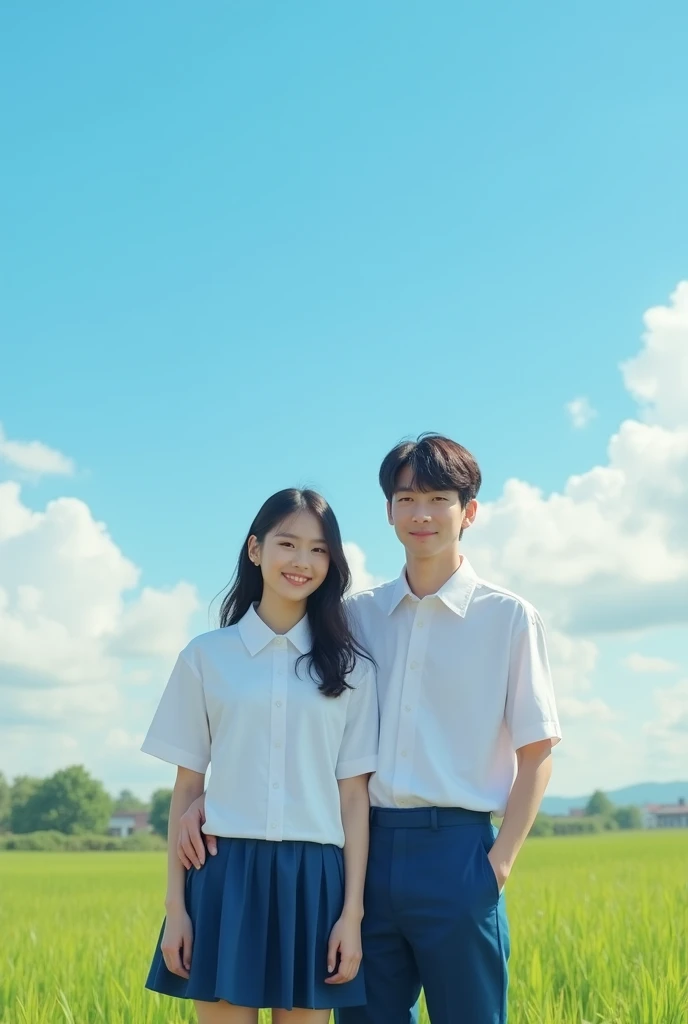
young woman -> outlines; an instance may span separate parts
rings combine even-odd
[[[288,489],[272,495],[259,510],[242,549],[231,587],[221,606],[221,628],[195,638],[180,655],[141,749],[179,766],[170,810],[166,917],[146,985],[154,991],[194,1000],[200,1024],[256,1024],[258,1007],[272,1008],[274,1024],[327,1024],[331,1008],[365,1003],[360,934],[368,843],[368,776],[377,768],[378,712],[373,663],[350,634],[342,600],[350,578],[336,518],[324,499],[313,491]],[[204,830],[219,837],[217,853],[199,869],[185,872],[176,851],[179,817],[202,792],[209,764]]]

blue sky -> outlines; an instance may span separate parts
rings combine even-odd
[[[0,14],[0,90],[5,97],[0,211],[6,243],[0,253],[0,416],[6,440],[39,441],[74,460],[73,474],[28,472],[20,457],[0,462],[0,480],[20,482],[22,507],[43,515],[54,497],[79,498],[69,513],[105,523],[114,548],[141,570],[135,588],[122,581],[93,629],[115,637],[99,685],[111,687],[108,724],[81,718],[72,669],[56,674],[11,649],[0,674],[11,696],[13,743],[7,774],[28,770],[38,735],[46,752],[40,771],[81,758],[113,786],[129,781],[144,791],[164,776],[129,752],[155,702],[176,639],[205,627],[208,600],[227,582],[246,526],[265,495],[284,485],[313,484],[331,499],[347,539],[361,548],[368,573],[386,579],[400,570],[400,551],[386,523],[376,476],[380,458],[397,439],[431,428],[449,433],[474,451],[484,472],[483,501],[495,511],[475,543],[475,566],[532,597],[578,653],[562,646],[563,671],[590,681],[569,693],[574,761],[567,766],[564,743],[553,791],[574,791],[594,749],[599,782],[610,785],[677,774],[679,756],[632,757],[639,743],[676,751],[682,720],[684,614],[647,611],[641,575],[626,581],[624,566],[644,552],[633,544],[633,517],[617,562],[589,568],[583,584],[564,568],[559,589],[503,552],[533,544],[523,506],[503,498],[509,478],[541,490],[537,536],[559,515],[547,496],[564,493],[570,478],[610,465],[609,440],[628,421],[671,432],[671,472],[677,472],[686,420],[678,417],[688,338],[681,334],[683,301],[669,298],[687,275],[686,6],[678,3],[521,4],[509,11],[464,4],[122,3],[112,6],[5,3]],[[121,606],[136,606],[142,587],[169,594],[181,580],[196,589],[196,611],[182,598],[177,632],[146,650],[142,615],[121,639]],[[644,312],[658,306],[675,313],[669,346],[659,339],[633,386],[618,365],[640,355]],[[667,565],[688,559],[685,486],[660,507]],[[575,624],[584,587],[636,604],[599,629]],[[653,608],[688,600],[682,568],[651,583]],[[40,590],[24,548],[3,582],[11,613],[21,586]],[[86,742],[115,721],[122,741],[108,760]],[[634,434],[621,465],[654,464],[653,452]],[[636,652],[672,663],[673,669],[628,670],[621,663]],[[628,484],[640,517],[652,487],[650,470]],[[42,539],[41,560],[60,581],[64,556]],[[576,429],[566,403],[585,397],[595,415]],[[50,692],[55,712],[39,721],[29,693]],[[638,400],[648,375],[666,389],[649,407]],[[73,616],[88,589],[69,569]],[[580,666],[585,641],[596,646],[595,667]],[[596,495],[601,518],[590,534],[602,538],[606,499]],[[533,553],[553,566],[562,546]],[[572,517],[589,515],[588,506],[573,503]]]

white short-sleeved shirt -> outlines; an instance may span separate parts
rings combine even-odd
[[[311,650],[311,634],[306,617],[284,636],[274,634],[251,607],[238,624],[203,634],[192,641],[179,656],[141,749],[166,761],[203,774],[212,765],[206,794],[204,831],[213,835],[272,840],[297,840],[344,846],[338,780],[372,772],[377,764],[378,710],[374,666],[360,658],[347,681],[352,686],[337,697],[325,697],[310,674],[307,657],[296,672],[297,659]]]
[[[561,738],[541,618],[532,606],[508,591],[478,578],[465,556],[459,569],[436,594],[419,599],[409,589],[405,569],[397,580],[348,599],[356,634],[376,661],[380,714],[380,741],[377,770],[370,780],[371,805],[387,807],[448,806],[503,813],[516,773],[516,750],[533,742],[551,738],[553,745]]]

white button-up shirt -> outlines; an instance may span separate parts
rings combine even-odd
[[[338,697],[324,697],[309,672],[307,657],[296,670],[297,659],[311,650],[311,635],[306,617],[284,636],[273,633],[252,607],[238,624],[200,635],[180,654],[141,749],[174,764],[202,773],[212,766],[206,794],[206,832],[214,835],[272,840],[297,840],[344,846],[338,780],[372,772],[377,764],[378,712],[374,667],[361,658],[348,680],[351,686]]]
[[[380,718],[380,741],[377,771],[370,780],[371,805],[387,807],[448,806],[503,813],[516,773],[516,750],[532,742],[549,739],[555,744],[561,736],[541,619],[533,607],[509,591],[479,579],[465,557],[459,569],[436,594],[419,599],[410,591],[405,572],[395,581],[352,597],[347,603],[359,638],[376,660]]]

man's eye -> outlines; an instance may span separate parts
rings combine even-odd
[[[281,543],[280,541],[280,546],[288,547],[292,547],[292,545],[290,542],[286,541],[282,541]]]

